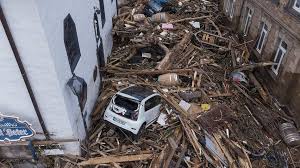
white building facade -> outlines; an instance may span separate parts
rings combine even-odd
[[[116,4],[116,0],[12,0],[0,0],[1,10],[2,8],[0,27],[0,74],[1,78],[0,87],[0,113],[6,115],[19,117],[21,120],[25,120],[32,124],[33,129],[37,132],[33,139],[48,139],[67,142],[63,143],[65,153],[80,154],[80,142],[86,137],[86,129],[89,125],[89,117],[95,104],[101,83],[101,74],[99,74],[99,66],[103,66],[112,49],[112,37],[111,33],[112,25],[112,17],[117,13]],[[72,77],[80,83],[80,92],[72,91],[77,85],[71,82]],[[16,60],[20,57],[20,61]],[[21,66],[24,68],[24,73]]]

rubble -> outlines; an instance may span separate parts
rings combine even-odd
[[[83,148],[87,154],[87,158],[68,159],[67,163],[74,166],[119,167],[216,167],[243,167],[247,168],[256,167],[300,167],[299,146],[289,147],[281,138],[279,128],[282,123],[293,122],[291,117],[286,115],[269,93],[266,87],[262,85],[255,76],[255,69],[275,64],[268,62],[262,62],[254,63],[249,60],[249,52],[246,46],[247,42],[239,41],[236,34],[232,33],[227,27],[223,17],[219,10],[219,0],[171,0],[161,8],[145,12],[145,6],[149,10],[148,0],[138,0],[134,3],[128,3],[124,1],[119,10],[119,15],[115,17],[113,30],[114,42],[113,52],[106,66],[101,71],[104,76],[104,85],[91,118],[92,124],[89,134],[87,146]],[[130,133],[104,122],[103,117],[104,112],[112,96],[120,90],[131,85],[137,85],[146,86],[155,90],[160,94],[164,101],[158,121],[148,127],[143,135],[136,141],[131,137]],[[237,74],[243,77],[242,82],[231,81],[231,73]],[[249,81],[244,78],[249,76]]]
[[[266,87],[262,85],[255,76],[255,69],[275,64],[268,62],[262,62],[254,63],[249,60],[249,52],[246,46],[247,42],[240,41],[226,26],[223,16],[218,12],[219,6],[218,1],[188,0],[173,0],[154,14],[144,13],[144,9],[149,1],[139,0],[135,3],[130,3],[119,8],[119,16],[115,17],[113,31],[115,43],[112,54],[106,67],[101,70],[105,75],[104,86],[93,115],[93,123],[90,131],[88,160],[78,163],[78,165],[103,165],[115,167],[270,167],[299,166],[299,148],[295,147],[291,148],[282,141],[279,129],[280,124],[291,120],[276,104]],[[139,140],[135,141],[128,132],[104,123],[102,116],[110,97],[119,90],[131,85],[140,85],[154,89],[165,99],[158,122],[149,126]],[[242,74],[244,82],[231,81],[231,73]],[[116,130],[108,136],[108,131],[112,129]],[[160,59],[152,58],[156,55],[160,55]],[[140,61],[131,62],[132,57]],[[147,51],[141,49],[146,47]]]

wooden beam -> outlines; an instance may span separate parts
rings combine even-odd
[[[154,154],[141,154],[137,155],[132,155],[114,156],[105,156],[101,157],[91,158],[89,160],[78,163],[79,166],[96,165],[100,164],[115,163],[129,162],[134,161],[147,160],[152,159],[153,155]]]

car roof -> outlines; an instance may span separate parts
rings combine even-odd
[[[150,96],[156,93],[152,90],[146,87],[140,86],[132,86],[130,87],[129,87],[120,91],[120,93],[126,94],[131,96],[139,100],[140,101],[141,101]]]

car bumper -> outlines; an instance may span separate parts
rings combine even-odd
[[[126,118],[122,117],[119,116],[121,115],[115,114],[116,113],[110,111],[106,111],[104,115],[104,120],[116,126],[126,130],[136,135],[136,133],[137,135],[142,124],[137,121],[130,120]],[[121,119],[121,123],[120,121]]]

